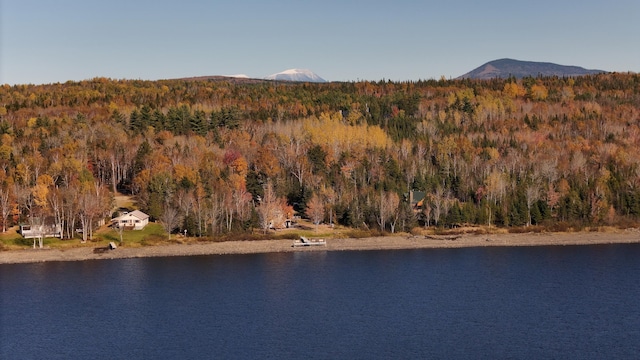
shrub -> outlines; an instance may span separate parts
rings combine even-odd
[[[141,242],[140,241],[141,245],[147,246],[152,245],[156,245],[161,243],[167,240],[167,236],[165,235],[156,234],[152,234],[143,238]]]
[[[355,230],[350,230],[345,232],[344,235],[347,238],[355,238],[353,239],[372,237],[382,236],[386,235],[382,232],[378,230],[363,230],[353,229]]]
[[[545,228],[541,226],[520,226],[518,227],[514,227],[508,228],[508,232],[511,233],[517,234],[518,233],[540,233],[545,231]]]

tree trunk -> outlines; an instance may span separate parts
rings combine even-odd
[[[85,216],[84,216],[81,216],[82,230],[82,243],[86,243],[87,241],[88,220]]]
[[[233,218],[233,213],[231,212],[227,212],[226,217],[226,221],[227,231],[230,232],[231,230]]]
[[[94,219],[90,218],[89,219],[89,227],[88,225],[89,231],[89,240],[93,241],[92,224],[92,220]]]

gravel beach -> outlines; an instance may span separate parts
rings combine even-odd
[[[74,261],[150,257],[236,254],[311,251],[353,251],[376,250],[447,248],[500,246],[555,246],[627,243],[640,243],[640,232],[636,229],[614,232],[539,233],[466,235],[419,235],[389,236],[354,239],[350,238],[340,239],[327,239],[327,246],[292,247],[292,240],[235,241],[189,244],[177,244],[140,247],[130,247],[122,246],[115,249],[96,253],[93,247],[82,247],[67,249],[33,249],[4,251],[0,252],[0,264],[45,262],[50,261]]]

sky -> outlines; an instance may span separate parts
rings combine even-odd
[[[99,77],[153,80],[196,76],[244,74],[258,79],[291,68],[309,69],[328,81],[388,80],[401,81],[427,79],[454,78],[495,59],[506,58],[530,61],[542,61],[608,71],[640,72],[640,0],[483,0],[386,0],[281,0],[275,1],[257,0],[0,0],[0,84],[44,84]]]

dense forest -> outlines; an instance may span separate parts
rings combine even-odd
[[[640,75],[615,73],[569,78],[547,77],[516,79],[353,82],[315,84],[214,79],[145,81],[97,78],[85,81],[40,85],[0,85],[0,213],[4,229],[13,224],[51,218],[64,227],[64,237],[71,238],[79,227],[87,234],[114,211],[114,194],[121,193],[135,196],[137,207],[170,230],[186,229],[191,236],[214,236],[218,234],[267,230],[295,214],[320,222],[385,231],[408,231],[416,227],[448,227],[470,224],[515,228],[534,225],[552,227],[556,224],[634,226],[640,218]],[[410,202],[411,191],[427,194],[419,204]]]

